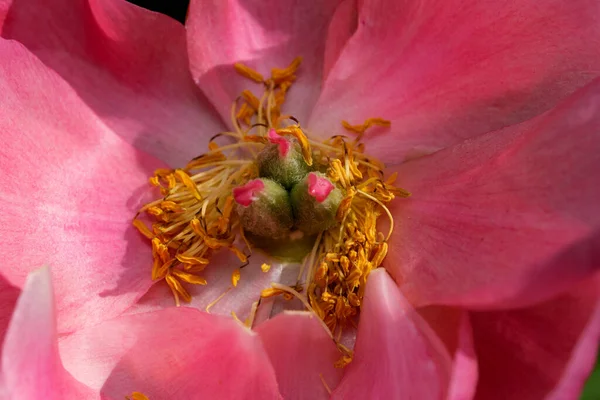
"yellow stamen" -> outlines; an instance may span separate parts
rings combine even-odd
[[[175,173],[185,186],[187,187],[197,200],[202,200],[202,197],[198,190],[197,186],[195,184],[186,172],[182,170],[175,170]]]
[[[206,285],[207,281],[203,278],[187,272],[175,269],[173,269],[172,272],[176,277],[185,282],[197,285]]]
[[[149,239],[153,239],[154,235],[143,222],[137,219],[134,219],[133,222],[134,227],[136,227],[140,233],[141,233]]]
[[[248,90],[244,90],[243,92],[242,90],[242,96],[248,105],[254,109],[256,111],[259,109],[260,105],[260,101],[252,92]]]
[[[205,311],[208,313],[210,313],[210,309],[215,305],[224,297],[230,292],[233,287],[229,287],[229,288],[206,306]]]
[[[231,279],[231,280],[233,287],[236,287],[241,277],[241,274],[240,269],[235,269],[232,274]]]
[[[261,271],[265,273],[269,271],[271,267],[271,265],[266,263],[263,263],[261,266]]]
[[[391,127],[391,122],[382,118],[368,118],[363,124],[359,125],[352,125],[346,121],[342,121],[342,124],[345,129],[354,133],[358,134],[356,141],[361,140],[363,136],[367,129],[374,125],[385,127]]]
[[[253,69],[241,63],[235,63],[234,66],[235,70],[241,75],[258,83],[260,83],[264,82],[264,79],[262,75]]]
[[[133,393],[129,396],[125,396],[125,399],[128,400],[150,400],[149,397],[148,397],[142,393],[138,392],[131,392]]]
[[[367,279],[373,269],[381,266],[388,252],[388,241],[393,231],[394,221],[387,204],[395,198],[411,196],[408,191],[396,186],[397,174],[384,178],[385,165],[365,154],[365,144],[360,140],[371,126],[389,127],[391,122],[381,118],[368,118],[361,126],[342,121],[344,128],[358,135],[352,141],[339,134],[324,142],[309,139],[306,132],[295,118],[282,114],[282,107],[296,79],[301,58],[296,58],[288,67],[272,69],[270,78],[266,79],[260,73],[241,63],[234,64],[235,70],[244,77],[263,85],[264,93],[259,97],[245,89],[231,107],[233,131],[217,133],[209,143],[209,151],[193,159],[181,170],[158,169],[150,179],[150,184],[160,190],[161,197],[139,210],[152,220],[150,227],[136,216],[132,224],[151,241],[153,261],[151,276],[153,280],[164,280],[171,289],[177,305],[181,301],[191,301],[187,285],[207,285],[206,279],[198,275],[207,267],[213,268],[210,258],[219,250],[232,251],[245,266],[253,247],[245,236],[235,206],[232,190],[259,176],[255,157],[269,142],[266,135],[268,129],[275,129],[279,135],[292,135],[299,144],[305,163],[325,172],[345,194],[336,214],[337,225],[319,234],[310,253],[304,260],[295,287],[276,284],[260,293],[261,299],[280,295],[287,299],[299,298],[307,309],[316,315],[324,328],[337,344],[342,356],[336,365],[343,366],[352,361],[352,352],[338,343],[345,328],[355,326],[363,301]],[[238,267],[231,275],[231,286],[205,308],[207,312],[239,283],[241,273]],[[377,230],[378,218],[384,214],[391,221],[387,237]],[[259,302],[255,302],[245,325],[251,328]],[[214,141],[222,135],[236,142],[220,146]],[[260,268],[265,274],[272,267],[265,262]]]
[[[259,301],[254,301],[251,308],[250,314],[244,323],[248,328],[252,328],[253,324],[256,314],[259,305]]]
[[[209,263],[209,260],[204,258],[199,257],[187,256],[182,254],[178,254],[177,256],[176,254],[176,259],[182,263],[184,263],[194,265],[205,265]]]
[[[319,373],[319,377],[320,377],[322,383],[329,395],[331,395],[332,391],[328,384],[326,382],[324,377],[322,373]]]
[[[302,57],[296,57],[288,67],[282,69],[276,68],[271,69],[271,78],[274,83],[283,83],[287,81],[291,81],[295,80],[295,74],[302,61]]]
[[[191,296],[189,293],[181,284],[176,278],[171,275],[166,275],[165,279],[167,283],[175,295],[181,296],[184,301],[186,302],[190,302],[191,300]],[[177,296],[176,299],[177,301]]]
[[[247,261],[247,257],[241,250],[234,246],[229,246],[228,249],[235,254],[242,263],[246,263]]]
[[[289,127],[277,130],[277,133],[281,135],[289,134],[295,137],[298,141],[301,148],[302,154],[305,161],[307,165],[312,166],[313,163],[312,158],[312,154],[309,142],[306,136],[300,128],[299,126],[295,125]]]
[[[268,288],[261,291],[261,295],[259,295],[263,298],[267,298],[283,294],[285,292],[283,291],[278,289],[272,288]]]

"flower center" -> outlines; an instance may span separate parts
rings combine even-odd
[[[165,280],[172,291],[177,305],[192,300],[185,284],[207,285],[201,275],[215,252],[224,249],[233,252],[244,265],[253,248],[275,238],[277,245],[292,242],[298,236],[310,237],[312,244],[304,257],[296,285],[291,287],[276,283],[259,294],[262,298],[281,295],[288,299],[297,297],[322,320],[331,336],[338,341],[346,327],[355,326],[363,298],[367,278],[371,270],[380,266],[387,253],[389,240],[393,227],[393,218],[385,205],[397,196],[406,197],[411,194],[393,185],[396,176],[383,180],[383,164],[364,153],[363,134],[372,125],[389,126],[390,122],[380,118],[372,118],[357,126],[342,121],[343,128],[357,135],[353,140],[338,135],[321,142],[310,138],[294,117],[282,114],[281,108],[302,60],[298,57],[285,69],[272,68],[270,79],[242,64],[235,64],[236,71],[244,77],[264,85],[264,92],[260,98],[245,89],[232,108],[233,131],[219,133],[210,140],[208,152],[191,160],[184,168],[172,170],[158,169],[149,182],[160,190],[162,197],[142,207],[132,222],[152,243],[153,264],[150,277],[156,281]],[[377,231],[377,221],[382,212],[391,220],[387,235]],[[344,356],[339,363],[343,365],[351,360],[351,351],[339,344]],[[233,139],[233,143],[218,145],[215,140],[225,137]],[[232,289],[241,278],[238,268],[232,277]],[[269,265],[262,265],[263,271],[268,271]],[[250,315],[256,312],[256,302]]]

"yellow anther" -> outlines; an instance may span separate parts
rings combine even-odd
[[[275,296],[280,295],[284,293],[282,290],[273,288],[268,288],[261,291],[261,296],[262,298],[266,298]]]
[[[287,81],[295,81],[295,74],[302,61],[302,57],[296,57],[288,67],[282,69],[276,68],[271,69],[271,78],[274,83],[277,84]]]
[[[203,278],[198,276],[191,273],[176,269],[173,269],[171,273],[181,280],[188,283],[198,285],[206,285],[207,281]]]
[[[198,190],[197,186],[186,172],[180,169],[178,169],[174,171],[176,175],[185,186],[187,187],[197,200],[202,200],[202,197]]]
[[[180,296],[184,302],[191,302],[191,296],[189,293],[174,276],[167,274],[165,279],[167,283],[175,295],[176,303],[178,300]]]
[[[269,271],[271,267],[271,265],[266,263],[263,263],[261,266],[261,271],[265,273]]]
[[[342,121],[342,124],[345,129],[354,133],[358,134],[357,141],[361,139],[367,129],[374,125],[385,127],[391,127],[391,122],[382,118],[368,118],[363,124],[359,125],[352,125],[346,121]]]
[[[246,263],[247,261],[247,257],[241,250],[234,246],[229,246],[228,249],[235,254],[242,263]]]
[[[260,101],[253,93],[248,90],[244,90],[243,92],[242,90],[242,96],[248,105],[253,108],[254,112],[258,110],[260,106]]]
[[[133,393],[129,396],[125,396],[125,399],[130,400],[151,400],[147,396],[140,392],[131,392]]]
[[[241,274],[240,269],[235,269],[232,274],[231,278],[231,282],[234,287],[237,287],[239,281],[241,277]]]
[[[350,213],[353,199],[354,199],[355,193],[353,190],[349,190],[346,196],[342,201],[339,206],[336,215],[336,219],[339,223],[340,222],[344,221]]]
[[[288,134],[293,136],[297,139],[301,149],[303,157],[307,165],[312,166],[313,162],[312,158],[312,154],[309,142],[306,136],[298,125],[294,125],[292,126],[276,130],[278,134],[283,135]]]
[[[387,254],[388,248],[388,244],[384,242],[384,243],[379,244],[378,248],[371,262],[373,266],[373,268],[378,268],[381,263]]]
[[[141,233],[149,239],[151,239],[155,236],[152,231],[150,231],[146,225],[141,221],[137,219],[134,219],[133,222],[134,227],[136,227],[140,233]]]
[[[160,182],[158,177],[157,176],[153,176],[149,178],[149,180],[150,184],[157,187],[160,186]]]
[[[235,63],[234,66],[235,70],[241,75],[258,83],[263,83],[264,79],[262,75],[253,69],[241,63]]]
[[[180,205],[172,201],[161,201],[160,206],[163,210],[175,212],[179,212],[184,211],[183,207]]]
[[[264,144],[268,143],[268,139],[267,138],[263,136],[253,135],[245,135],[242,140],[246,142],[262,143]]]

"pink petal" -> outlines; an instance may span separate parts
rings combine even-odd
[[[600,335],[600,281],[596,279],[579,286],[569,292],[549,301],[526,309],[506,311],[473,313],[471,317],[480,368],[480,378],[477,394],[478,398],[489,400],[513,398],[518,399],[558,399],[563,400],[578,399],[586,378],[593,368]]]
[[[192,72],[199,86],[213,103],[224,120],[229,121],[231,105],[244,89],[252,89],[256,95],[262,93],[262,86],[238,75],[232,67],[235,62],[242,62],[255,69],[266,78],[270,77],[271,68],[286,68],[296,56],[304,57],[297,79],[287,97],[283,112],[292,114],[301,121],[306,121],[309,113],[319,94],[323,71],[324,53],[328,36],[335,35],[334,31],[328,33],[329,24],[340,0],[312,0],[300,1],[258,0],[254,1],[224,0],[211,2],[203,1],[191,1],[186,24],[188,31],[188,44]],[[345,18],[345,14],[337,18]],[[340,22],[340,30],[344,28]]]
[[[417,310],[446,346],[448,350],[453,356],[453,365],[446,400],[468,400],[473,399],[477,385],[478,373],[478,365],[473,342],[472,331],[468,313],[462,309],[454,308],[443,306],[429,306]]]
[[[340,121],[347,120],[353,124],[359,124],[369,117],[382,117],[393,121],[391,130],[374,130],[369,134],[368,151],[390,163],[398,163],[415,153],[426,153],[496,129],[520,122],[552,107],[560,100],[600,74],[600,25],[598,19],[600,4],[594,0],[552,0],[542,3],[531,0],[486,1],[472,0],[416,0],[412,1],[364,0],[359,10],[359,24],[356,33],[349,41],[329,75],[309,124],[313,133],[327,137],[342,131]]]
[[[552,111],[526,123],[476,138],[426,157],[406,163],[398,168],[398,183],[413,193],[409,199],[397,199],[393,210],[397,223],[385,265],[397,280],[403,293],[415,304],[458,304],[480,307],[530,304],[550,297],[599,269],[600,255],[600,214],[597,206],[600,190],[595,172],[600,169],[600,133],[597,128],[600,124],[600,79]]]
[[[147,243],[131,224],[143,193],[147,191],[147,177],[155,167],[162,166],[156,160],[137,151],[117,137],[81,102],[77,94],[56,75],[17,43],[0,39],[0,85],[3,95],[0,125],[4,146],[1,156],[0,194],[5,208],[0,215],[0,235],[3,239],[4,259],[0,271],[11,285],[22,287],[29,272],[42,265],[50,265],[54,272],[59,331],[63,332],[119,314],[137,300],[150,286],[149,271],[151,263],[151,252]]]
[[[258,326],[256,330],[261,338],[267,353],[274,367],[281,393],[286,400],[301,399],[328,399],[329,395],[322,381],[332,388],[336,387],[344,371],[335,368],[334,364],[341,356],[334,343],[322,325],[313,314],[305,312],[286,312],[275,317]]]
[[[355,32],[357,27],[357,0],[342,0],[334,13],[329,26],[325,52],[323,74],[323,80],[325,81],[329,73],[337,61],[346,44]]]
[[[121,0],[61,0],[50,3],[43,0],[25,1],[0,0],[0,25],[3,37],[18,40],[69,83],[100,119],[129,143],[173,165],[181,165],[193,157],[205,152],[208,138],[222,130],[222,126],[212,108],[199,92],[189,72],[184,26],[166,16],[148,11]],[[2,14],[6,14],[2,25]]]
[[[30,274],[18,302],[14,313],[3,345],[2,362],[2,378],[0,386],[0,393],[8,399],[30,400],[39,399],[51,400],[74,399],[91,399],[95,398],[92,391],[77,381],[64,370],[59,357],[57,345],[54,301],[50,274],[49,269],[45,267]]]
[[[153,399],[280,399],[274,372],[258,336],[229,318],[214,316],[186,307],[181,307],[134,315],[123,316],[94,327],[83,329],[63,339],[60,343],[60,350],[65,366],[77,379],[110,398],[120,399],[134,391],[140,392]]]
[[[399,398],[434,399],[444,398],[451,372],[451,361],[448,353],[440,340],[423,319],[419,316],[402,295],[393,281],[383,269],[372,271],[369,277],[359,325],[354,360],[347,366],[343,379],[332,395],[332,399],[367,398],[395,399]]]
[[[453,359],[453,369],[449,387],[447,400],[469,400],[474,398],[478,377],[478,364],[473,343],[472,330],[468,315],[463,313],[460,323],[457,347]]]

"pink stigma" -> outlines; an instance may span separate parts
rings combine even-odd
[[[314,173],[310,173],[308,176],[308,193],[312,196],[320,203],[326,200],[328,196],[334,188],[334,186],[327,178],[321,177]]]
[[[260,179],[256,179],[250,181],[244,185],[233,189],[233,193],[234,199],[237,203],[247,208],[257,197],[255,196],[260,193],[264,188],[264,183]]]
[[[289,151],[290,147],[290,142],[281,136],[276,133],[275,129],[270,129],[268,132],[268,139],[271,143],[278,144],[281,157],[286,157]]]

